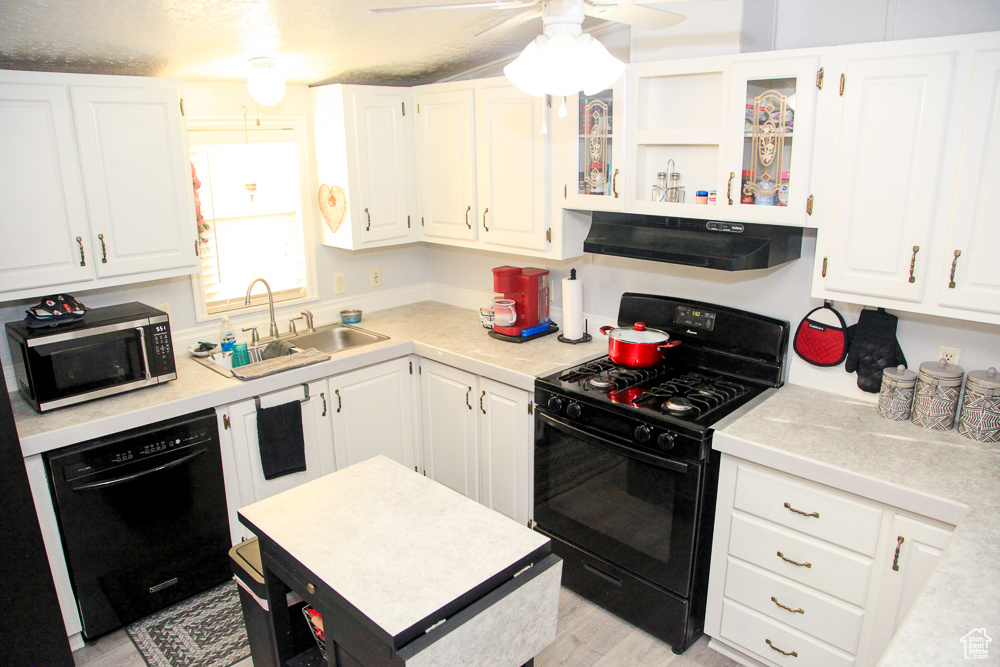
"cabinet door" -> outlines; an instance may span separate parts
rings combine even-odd
[[[532,395],[528,392],[484,378],[480,378],[479,412],[482,491],[480,502],[522,523],[527,523],[530,515],[532,472],[530,468],[533,426],[533,418],[529,411]]]
[[[416,231],[412,220],[415,210],[413,203],[412,117],[404,116],[409,95],[402,90],[390,89],[376,92],[367,87],[351,93],[354,119],[353,139],[357,172],[357,202],[352,213],[360,225],[361,245],[392,240],[402,242],[408,239],[416,240]]]
[[[180,112],[178,90],[168,88],[105,87],[76,86],[71,89],[73,109],[96,268],[99,277],[130,275],[160,270],[197,267],[196,235],[190,162],[186,155],[187,144]]]
[[[239,484],[240,507],[253,503],[334,471],[332,467],[332,445],[329,426],[322,415],[324,406],[321,394],[326,395],[326,382],[309,383],[309,399],[301,403],[303,437],[305,445],[306,470],[268,480],[264,478],[260,456],[257,426],[257,411],[256,400],[252,399],[233,404],[227,407],[229,427],[232,431],[232,443]],[[290,388],[259,397],[260,405],[265,408],[305,399],[305,390],[301,384]]]
[[[476,89],[477,214],[475,224],[481,225],[479,237],[484,244],[513,248],[546,250],[546,226],[544,205],[546,184],[545,161],[545,136],[541,135],[542,115],[542,100],[525,94],[508,84],[486,83]]]
[[[585,210],[624,211],[625,176],[624,172],[625,139],[624,104],[625,78],[621,77],[613,88],[588,96],[582,93],[570,97],[567,101],[569,120],[572,124],[572,143],[566,183],[565,207]]]
[[[881,656],[939,562],[942,552],[950,540],[952,532],[931,524],[896,514],[892,521],[887,552],[882,575],[882,581],[874,616],[875,620],[869,652],[872,664]]]
[[[727,152],[724,178],[729,188],[723,196],[732,216],[740,220],[803,225],[807,220],[807,205],[812,148],[812,130],[815,117],[817,57],[799,57],[734,63],[730,73],[730,102],[726,140]]]
[[[951,92],[955,54],[945,53],[866,58],[863,54],[851,55],[843,64],[844,88],[834,159],[835,176],[826,254],[817,253],[817,260],[825,263],[822,273],[826,290],[862,295],[880,296],[915,302],[920,301],[929,262],[929,244],[937,194],[941,180],[945,135],[952,105]]]
[[[473,374],[428,360],[421,360],[420,384],[421,388],[423,464],[425,474],[476,501],[480,500],[479,473],[479,423],[475,406],[478,378]]]
[[[476,217],[475,134],[473,108],[473,88],[461,90],[433,90],[417,93],[415,99],[417,110],[417,169],[422,236],[473,240],[478,228],[474,223]]]
[[[5,83],[0,84],[0,182],[0,292],[54,285],[93,278],[95,257],[91,251],[87,220],[66,86]]]
[[[1000,314],[1000,274],[996,263],[1000,253],[1000,227],[995,219],[1000,208],[1000,50],[991,49],[975,52],[971,90],[965,121],[957,183],[959,187],[950,222],[948,242],[940,258],[943,278],[938,285],[940,306]]]
[[[401,358],[329,378],[330,388],[330,411],[332,418],[337,467],[343,468],[381,454],[416,470],[417,464],[412,398],[412,368],[409,359]]]

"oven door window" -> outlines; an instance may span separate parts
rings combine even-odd
[[[28,348],[29,366],[32,370],[39,400],[43,402],[81,395],[144,380],[145,372],[139,334],[133,329],[88,336],[77,339]]]
[[[698,463],[664,464],[647,455],[640,458],[630,456],[627,448],[611,442],[596,444],[598,439],[577,437],[540,420],[536,432],[535,457],[535,498],[534,517],[539,526],[609,561],[680,595],[688,595],[694,542],[694,523],[697,515],[700,468]]]

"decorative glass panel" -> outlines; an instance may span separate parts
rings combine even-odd
[[[791,158],[795,100],[795,78],[760,80],[747,82],[746,121],[741,202],[762,205],[787,206],[790,179],[789,166]]]
[[[580,128],[579,133],[579,194],[611,195],[610,181],[612,170],[611,158],[613,110],[612,103],[612,90],[607,90],[592,96],[579,95]]]

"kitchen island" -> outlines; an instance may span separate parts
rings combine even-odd
[[[260,539],[261,556],[281,665],[295,657],[291,644],[284,641],[293,622],[283,601],[292,589],[323,615],[329,664],[345,665],[476,666],[516,667],[527,663],[555,638],[562,561],[550,554],[550,540],[380,455],[241,509],[240,518]]]

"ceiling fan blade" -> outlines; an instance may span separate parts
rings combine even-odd
[[[497,33],[511,29],[524,23],[532,19],[542,17],[542,12],[541,8],[527,10],[517,14],[493,26],[481,31],[474,36],[477,37]]]
[[[431,10],[474,8],[515,9],[532,6],[538,3],[540,0],[494,0],[490,1],[449,4],[426,5],[420,6],[406,6],[382,8],[372,8],[369,12],[376,13],[386,13]]]
[[[685,16],[671,12],[629,3],[625,3],[609,5],[586,2],[584,12],[587,16],[626,24],[646,29],[658,30],[670,27],[686,20]]]

